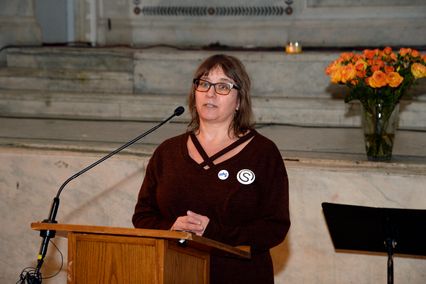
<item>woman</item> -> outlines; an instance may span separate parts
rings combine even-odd
[[[215,55],[208,58],[200,65],[195,74],[191,91],[189,95],[189,106],[192,118],[187,133],[167,140],[158,147],[150,160],[140,192],[132,221],[135,227],[189,231],[197,235],[216,240],[233,246],[240,245],[247,245],[251,247],[252,256],[251,260],[213,255],[211,259],[210,276],[211,283],[273,283],[273,268],[269,249],[283,241],[290,226],[288,202],[288,180],[284,164],[279,151],[274,143],[258,133],[253,129],[251,120],[252,114],[250,94],[250,80],[243,65],[237,58],[226,55]]]

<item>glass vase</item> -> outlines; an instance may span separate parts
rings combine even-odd
[[[369,161],[378,161],[376,162],[391,161],[392,155],[395,133],[398,125],[399,109],[399,103],[393,104],[386,104],[382,102],[379,102],[369,107],[362,106],[362,126],[364,133],[364,138],[367,157]]]

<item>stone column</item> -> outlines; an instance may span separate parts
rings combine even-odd
[[[41,31],[35,17],[34,8],[34,0],[0,0],[0,48],[4,48],[9,45],[41,45]],[[5,57],[4,52],[0,52],[0,65],[5,63]]]

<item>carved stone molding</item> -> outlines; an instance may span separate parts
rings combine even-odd
[[[153,16],[281,16],[286,14],[284,6],[232,6],[228,7],[222,6],[193,6],[189,7],[177,6],[147,6],[141,8],[140,12],[142,15]]]
[[[133,0],[133,12],[135,15],[152,16],[192,16],[196,17],[217,16],[261,16],[265,17],[272,16],[277,16],[290,15],[293,13],[292,0],[279,1],[275,0],[259,1],[255,0],[249,1],[222,1],[218,0],[214,1],[187,1],[179,3],[177,6],[175,1]]]

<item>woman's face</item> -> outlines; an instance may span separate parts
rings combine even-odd
[[[234,114],[239,105],[238,92],[236,89],[232,89],[228,95],[220,95],[215,92],[214,86],[211,86],[209,90],[206,92],[195,91],[195,103],[198,115],[200,119],[200,126],[204,123],[218,123],[223,124],[229,127],[233,119]],[[215,83],[223,82],[235,84],[235,82],[224,74],[222,68],[218,67],[211,70],[209,74],[199,78],[214,84]]]

